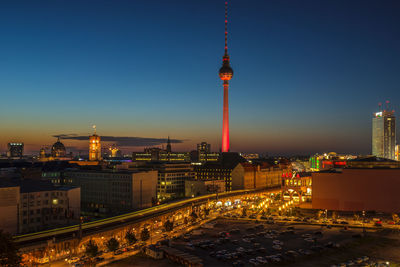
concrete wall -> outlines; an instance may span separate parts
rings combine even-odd
[[[72,219],[77,221],[79,222],[81,210],[81,188],[77,187],[79,188],[74,188],[67,191],[68,198],[69,204],[69,210],[72,211],[73,211],[73,217]]]
[[[4,232],[8,232],[15,235],[18,231],[18,207],[20,200],[20,193],[19,195],[20,187],[5,187],[0,189],[0,227]]]
[[[244,189],[244,176],[245,172],[244,167],[240,164],[239,164],[232,170],[231,174],[232,180],[232,190],[237,190]]]
[[[384,212],[400,212],[400,200],[399,196],[400,186],[400,169],[343,169],[343,173],[312,173],[312,208],[317,209],[339,210],[346,211],[364,211],[372,210]]]
[[[152,206],[152,200],[156,201],[157,197],[156,193],[157,187],[158,175],[158,171],[147,171],[145,172],[141,172],[132,174],[132,205],[133,209],[140,209],[150,207]]]

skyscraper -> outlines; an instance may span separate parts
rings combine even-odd
[[[228,97],[229,81],[233,76],[233,70],[230,65],[230,59],[228,54],[227,37],[228,32],[227,27],[228,20],[227,19],[227,2],[225,2],[225,52],[223,58],[223,62],[222,66],[219,71],[219,76],[223,83],[224,92],[223,103],[223,117],[222,140],[222,145],[221,152],[229,152],[229,110]]]
[[[211,151],[211,145],[206,142],[202,142],[199,144],[197,144],[197,149],[198,153],[210,153]]]
[[[22,158],[23,156],[24,147],[24,143],[18,143],[14,142],[12,143],[8,143],[8,147],[7,156],[10,158]]]
[[[381,110],[375,114],[372,120],[372,154],[375,156],[395,160],[396,131],[395,124],[395,118],[394,111],[389,111],[387,106],[387,110]]]
[[[92,161],[100,161],[101,159],[101,138],[96,133],[96,126],[93,126],[94,130],[94,134],[93,135],[89,137],[89,160]]]

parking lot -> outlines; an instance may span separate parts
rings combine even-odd
[[[362,255],[363,251],[353,251],[349,250],[354,243],[362,239],[362,229],[356,229],[344,230],[344,227],[333,227],[329,229],[327,227],[303,224],[294,224],[286,222],[276,223],[257,222],[238,219],[218,219],[192,234],[187,234],[175,240],[172,245],[181,250],[197,256],[203,259],[204,266],[253,266],[266,264],[271,265],[304,266],[326,266],[336,265],[341,266],[367,266],[379,260],[368,255]],[[367,235],[376,236],[375,230]]]

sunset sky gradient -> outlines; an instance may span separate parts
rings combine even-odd
[[[49,146],[57,140],[53,135],[70,134],[89,136],[92,132],[92,125],[96,123],[98,135],[121,137],[164,138],[170,137],[183,142],[173,144],[173,150],[186,151],[195,149],[195,144],[205,140],[212,144],[212,150],[217,151],[220,145],[222,122],[222,83],[218,76],[224,49],[224,1],[209,0],[199,1],[172,0],[136,1],[50,1],[1,1],[0,6],[1,41],[0,46],[0,86],[1,94],[0,117],[0,151],[5,153],[7,141],[21,141],[25,143],[27,152],[36,152],[43,146]],[[232,151],[278,154],[309,153],[332,151],[369,154],[371,146],[371,119],[380,102],[390,100],[393,109],[397,110],[400,104],[400,1],[341,0],[337,1],[259,0],[231,0],[229,4],[229,50],[234,76],[230,83],[230,134]],[[89,143],[81,140],[63,140],[69,151],[86,150]],[[124,152],[143,150],[142,145],[122,147]]]

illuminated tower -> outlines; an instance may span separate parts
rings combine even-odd
[[[233,70],[230,65],[230,59],[228,54],[227,37],[228,33],[227,28],[228,19],[227,21],[227,2],[225,2],[225,53],[224,53],[222,66],[219,71],[219,76],[223,83],[223,87],[224,91],[223,96],[223,116],[222,139],[222,147],[221,152],[229,152],[229,110],[228,97],[229,81],[233,75]]]
[[[395,116],[394,110],[389,110],[389,101],[386,101],[386,108],[382,112],[380,104],[379,112],[375,113],[375,115],[372,120],[372,155],[383,158],[395,160],[396,135]]]
[[[89,160],[92,161],[100,161],[101,159],[101,148],[100,135],[99,137],[96,133],[96,127],[95,125],[93,126],[94,130],[94,134],[88,138],[90,143],[89,146]]]

